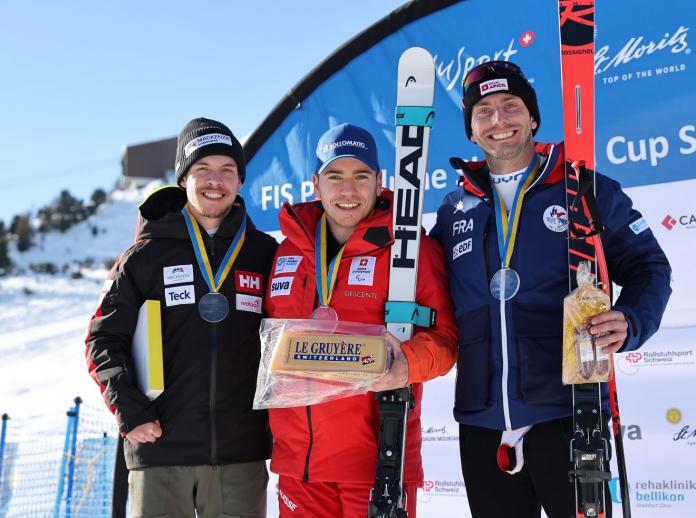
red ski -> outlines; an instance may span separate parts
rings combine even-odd
[[[594,187],[595,155],[594,94],[594,0],[559,0],[559,16],[566,167],[566,198],[569,218],[568,238],[569,292],[576,288],[576,273],[580,261],[592,258],[593,271],[602,289],[610,295],[611,286],[600,236],[603,226],[596,205]],[[612,505],[610,495],[605,493],[605,482],[612,478],[608,468],[611,449],[602,435],[603,429],[601,390],[600,383],[573,385],[573,405],[574,435],[570,447],[573,466],[569,474],[575,485],[576,501],[576,514],[578,518],[603,518],[607,507]],[[609,387],[611,410],[624,517],[631,517],[625,459],[621,434],[615,380],[612,372]]]

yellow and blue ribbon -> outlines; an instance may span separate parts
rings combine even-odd
[[[523,200],[527,190],[536,176],[539,164],[539,160],[536,152],[530,163],[525,170],[516,190],[511,209],[509,215],[504,201],[499,195],[494,185],[493,192],[497,230],[499,251],[503,268],[509,267],[510,261],[514,250]]]
[[[316,282],[320,306],[329,306],[336,280],[339,266],[345,245],[342,246],[337,254],[327,266],[327,226],[326,215],[324,212],[318,223],[315,233],[315,260]]]
[[[212,270],[199,227],[194,218],[187,204],[181,211],[184,218],[200,271],[211,292],[218,292],[221,286],[227,277],[244,243],[247,223],[247,217],[245,216],[216,273],[214,276]]]

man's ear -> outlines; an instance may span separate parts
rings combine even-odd
[[[179,186],[184,189],[186,189],[186,183],[187,175],[183,175],[185,176],[179,181]]]
[[[319,183],[319,176],[317,173],[313,173],[312,180],[314,188],[314,194],[316,199],[319,200],[320,198],[319,187],[318,189]]]
[[[531,127],[533,130],[537,128],[538,126],[537,122],[532,117]]]

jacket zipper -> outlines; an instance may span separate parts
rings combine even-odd
[[[306,408],[309,436],[309,443],[306,456],[304,473],[303,476],[303,481],[308,483],[309,479],[309,470],[311,454],[313,446],[313,431],[312,424],[311,405],[307,405]],[[315,294],[313,306],[315,310],[318,306],[318,294],[315,289]],[[307,277],[305,277],[305,282],[304,286],[306,287]]]
[[[212,467],[217,465],[217,435],[215,419],[216,407],[216,389],[217,369],[218,333],[218,327],[217,323],[212,323],[211,332],[211,360],[210,365],[211,371],[209,393],[209,416],[211,447],[210,459]],[[209,256],[211,258],[215,257],[215,239],[213,236],[210,240],[211,244]]]
[[[504,421],[506,430],[512,430],[510,417],[508,391],[508,381],[509,373],[507,329],[506,323],[505,312],[506,308],[504,298],[500,303],[499,309],[500,313],[501,347],[502,360],[501,389]],[[488,279],[492,279],[492,273],[489,269],[490,261],[490,255],[489,244],[486,240],[488,235],[487,226],[484,235],[484,246],[486,257],[486,266]]]

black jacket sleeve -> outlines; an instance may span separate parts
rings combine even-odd
[[[133,335],[136,327],[139,309],[145,299],[139,283],[148,281],[144,279],[138,279],[137,272],[147,271],[147,268],[138,268],[138,264],[143,262],[143,248],[147,243],[138,243],[125,252],[111,275],[113,281],[110,288],[103,298],[95,314],[90,323],[87,341],[87,360],[90,373],[100,386],[105,400],[118,419],[120,431],[124,434],[141,424],[153,421],[158,418],[154,405],[138,388],[131,349]]]

